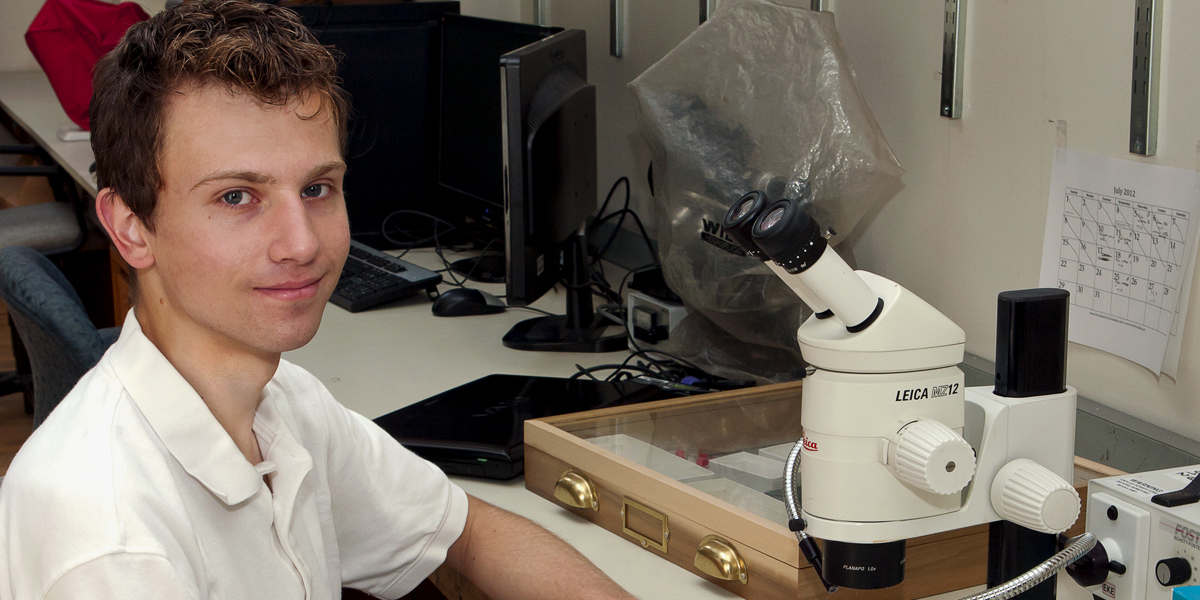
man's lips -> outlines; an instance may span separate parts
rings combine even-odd
[[[312,298],[317,294],[322,277],[292,280],[255,288],[256,292],[281,300],[302,300]]]

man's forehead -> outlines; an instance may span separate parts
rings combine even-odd
[[[236,178],[251,183],[271,184],[306,176],[316,170],[326,173],[336,170],[328,168],[329,164],[344,165],[335,129],[317,94],[296,98],[286,105],[268,104],[248,93],[217,84],[201,85],[191,84],[177,87],[169,96],[171,100],[165,112],[161,166],[164,186],[186,194],[209,182]]]
[[[169,128],[179,112],[200,112],[227,107],[240,110],[253,109],[275,113],[291,113],[301,120],[333,124],[333,115],[329,105],[322,94],[315,90],[305,90],[288,96],[280,101],[268,101],[247,89],[218,82],[202,82],[194,80],[185,80],[175,85],[165,99],[165,123]]]

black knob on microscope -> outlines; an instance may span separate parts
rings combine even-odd
[[[1188,560],[1182,557],[1172,557],[1165,559],[1159,560],[1156,566],[1155,571],[1156,578],[1161,585],[1166,586],[1176,586],[1188,582],[1192,577],[1192,569]]]

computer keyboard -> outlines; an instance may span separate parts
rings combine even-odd
[[[423,290],[432,291],[444,278],[439,274],[386,254],[352,239],[349,254],[330,302],[350,312],[359,312]]]

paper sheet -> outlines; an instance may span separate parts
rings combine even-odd
[[[1060,147],[1056,152],[1050,192],[1040,285],[1067,289],[1071,294],[1069,340],[1121,356],[1153,371],[1175,377],[1179,358],[1179,337],[1182,332],[1196,256],[1196,232],[1200,227],[1200,196],[1196,172],[1085,153]]]

